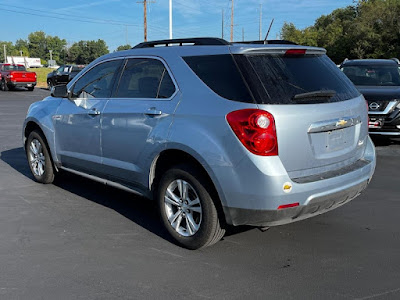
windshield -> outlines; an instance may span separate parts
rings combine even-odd
[[[284,56],[260,54],[256,55],[234,55],[236,61],[257,102],[263,104],[295,104],[328,103],[348,100],[359,96],[359,93],[354,86],[348,79],[326,55]]]
[[[347,76],[355,85],[362,86],[400,86],[400,74],[399,67],[393,64],[394,65],[361,65],[343,66],[342,70]]]

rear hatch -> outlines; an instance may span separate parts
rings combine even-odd
[[[362,157],[366,144],[366,140],[368,133],[367,120],[367,107],[364,99],[349,80],[325,54],[325,50],[317,48],[299,48],[295,46],[290,51],[287,47],[277,48],[243,48],[239,50],[232,49],[233,56],[259,108],[269,112],[275,117],[279,156],[284,166],[292,178],[318,174],[337,169],[353,163]]]

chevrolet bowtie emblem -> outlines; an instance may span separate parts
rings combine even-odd
[[[336,127],[343,126],[344,126],[349,122],[345,120],[340,120],[336,123]]]

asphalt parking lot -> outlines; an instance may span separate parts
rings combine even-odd
[[[214,246],[198,251],[191,251],[180,248],[171,243],[163,230],[152,203],[142,198],[72,175],[65,175],[53,185],[38,184],[32,180],[21,143],[22,124],[29,105],[50,94],[47,90],[37,89],[33,92],[24,91],[0,92],[0,299],[204,299],[241,299],[249,297],[259,299],[400,299],[400,139],[387,142],[378,141],[378,164],[372,183],[362,195],[345,206],[323,215],[293,224],[272,228],[266,232],[247,227],[231,229],[226,237]]]

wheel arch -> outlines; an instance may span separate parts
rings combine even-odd
[[[24,146],[25,150],[27,146],[26,144],[30,133],[35,130],[39,130],[42,134],[44,138],[44,142],[45,142],[47,147],[49,150],[50,154],[50,158],[55,169],[58,171],[58,169],[55,163],[54,162],[52,150],[50,146],[46,135],[45,132],[38,123],[32,120],[29,120],[26,124],[23,132]]]
[[[157,189],[157,185],[163,173],[169,168],[176,165],[183,164],[188,164],[192,165],[198,169],[207,181],[211,190],[210,192],[215,205],[216,205],[219,217],[222,222],[226,224],[227,222],[225,214],[223,208],[223,199],[218,191],[217,184],[213,179],[211,173],[209,166],[204,163],[205,162],[201,163],[201,158],[194,153],[190,153],[186,151],[178,149],[165,149],[155,157],[151,165],[149,176],[149,187],[153,195]]]

